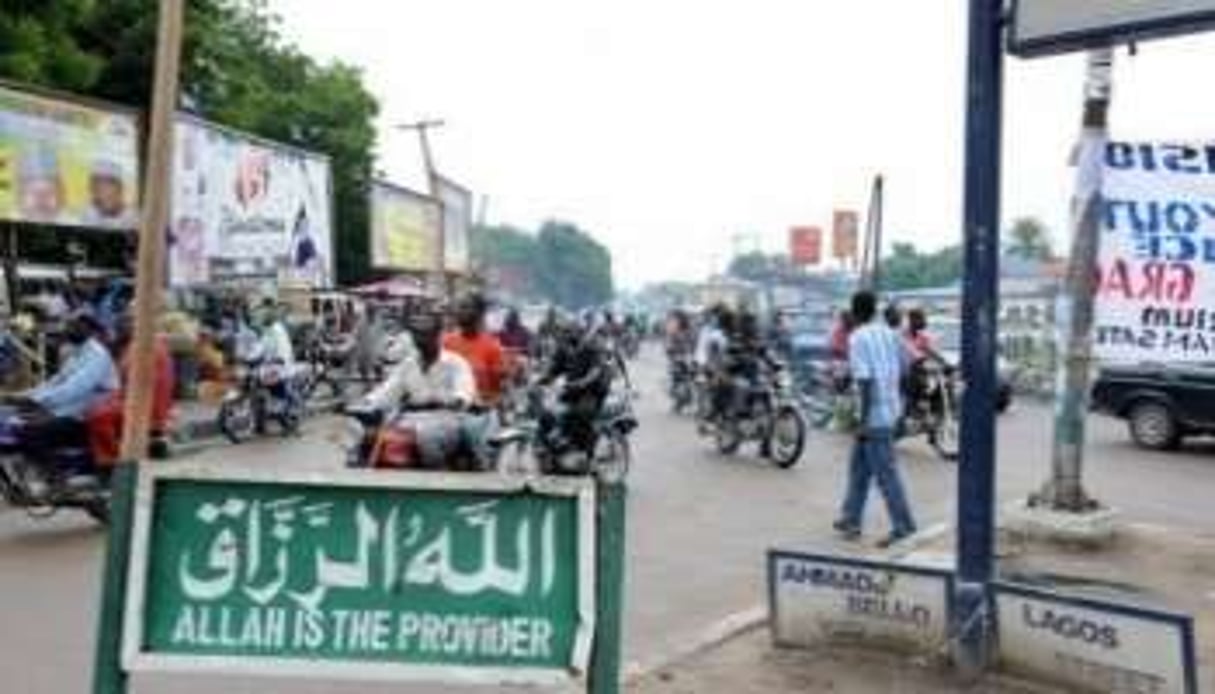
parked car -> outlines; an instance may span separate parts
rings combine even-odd
[[[1215,367],[1215,363],[1203,364],[1152,364],[1109,366],[1100,370],[1092,390],[1091,410],[1125,419],[1133,442],[1145,449],[1164,450],[1176,448],[1186,436],[1215,434]]]

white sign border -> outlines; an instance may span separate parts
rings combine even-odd
[[[1183,649],[1182,658],[1186,693],[1193,694],[1198,693],[1196,644],[1192,617],[1181,613],[1149,608],[1125,602],[1113,601],[1062,593],[1039,587],[1009,581],[995,580],[990,585],[993,614],[998,614],[998,600],[1001,593],[1023,598],[1046,601],[1079,608],[1112,613],[1121,616],[1164,623],[1175,627],[1179,630]],[[997,620],[996,631],[998,640],[1000,625]]]
[[[123,622],[122,667],[128,672],[178,672],[238,674],[277,677],[325,677],[349,681],[437,682],[462,684],[583,685],[588,674],[595,627],[597,595],[596,494],[594,481],[586,478],[508,477],[491,475],[367,470],[287,471],[193,463],[168,465],[140,464],[133,502],[133,522]],[[573,645],[572,662],[567,669],[480,667],[436,665],[410,665],[364,660],[336,661],[273,657],[190,656],[147,653],[142,650],[148,559],[156,484],[162,480],[262,483],[280,483],[327,487],[355,487],[402,490],[481,492],[527,491],[552,496],[576,497],[578,502],[579,537],[578,626]]]
[[[945,625],[947,638],[952,631],[953,619],[955,608],[955,572],[946,569],[892,561],[800,551],[777,549],[769,549],[768,554],[768,579],[769,623],[773,641],[777,646],[792,645],[782,642],[777,632],[778,618],[777,581],[777,565],[781,559],[803,560],[856,568],[907,573],[920,577],[942,579],[945,595]]]
[[[1190,14],[1180,14],[1154,20],[1132,21],[1105,27],[1060,33],[1056,35],[1031,38],[1022,38],[1018,33],[1021,4],[1026,0],[1012,0],[1008,24],[1008,52],[1020,58],[1032,58],[1067,53],[1137,41],[1171,37],[1215,28],[1215,11],[1198,12]]]

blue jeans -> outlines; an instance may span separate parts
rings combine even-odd
[[[850,462],[846,494],[841,511],[841,522],[853,528],[860,529],[871,481],[875,481],[885,500],[891,522],[892,534],[900,536],[912,534],[916,530],[900,475],[895,465],[892,429],[869,429],[866,438],[855,443]]]

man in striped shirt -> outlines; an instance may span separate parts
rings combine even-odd
[[[877,298],[871,291],[860,291],[853,296],[851,312],[856,326],[849,339],[849,364],[852,378],[860,398],[860,414],[855,444],[850,462],[847,486],[840,517],[833,527],[849,539],[857,539],[861,534],[864,510],[871,482],[875,481],[885,500],[891,524],[890,534],[878,545],[888,546],[914,533],[916,529],[894,455],[894,434],[902,413],[901,380],[908,365],[908,356],[900,334],[876,318]]]

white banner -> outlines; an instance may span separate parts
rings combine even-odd
[[[170,282],[177,286],[211,283],[239,277],[258,277],[316,286],[333,285],[331,186],[328,158],[272,143],[180,115],[176,121],[169,268]]]
[[[1215,143],[1111,142],[1106,149],[1103,189],[1105,204],[1101,238],[1094,342],[1097,355],[1107,361],[1195,362],[1215,360]]]
[[[469,234],[472,221],[472,210],[473,202],[471,192],[446,178],[436,175],[435,179],[436,193],[443,207],[443,221],[445,269],[449,272],[461,273],[469,271],[470,261]]]
[[[1062,52],[1121,42],[1182,34],[1203,30],[1215,24],[1215,0],[1014,0],[1011,45],[1014,52],[1030,55]]]

